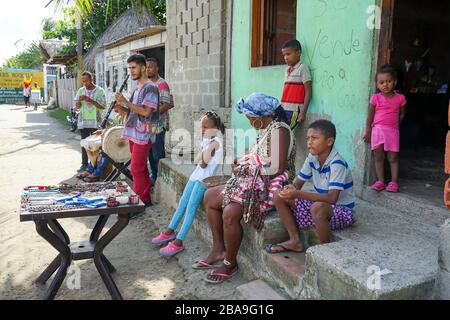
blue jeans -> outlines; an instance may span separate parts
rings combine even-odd
[[[176,231],[179,224],[184,215],[184,220],[179,233],[177,235],[178,240],[184,241],[194,221],[198,207],[203,199],[206,189],[201,181],[192,181],[190,180],[185,187],[183,194],[181,198],[177,209],[169,225],[169,229]]]
[[[108,160],[105,158],[101,157],[99,162],[97,164],[96,168],[93,167],[91,163],[89,163],[88,168],[88,172],[92,174],[95,177],[101,177],[103,174],[108,164]]]
[[[152,149],[150,153],[149,154],[149,160],[151,171],[151,179],[155,181],[156,181],[157,178],[159,161],[165,158],[166,157],[165,148],[165,136],[166,132],[164,129],[162,132],[156,135],[156,140],[154,144],[152,145]]]

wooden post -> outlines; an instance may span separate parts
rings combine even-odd
[[[390,63],[391,54],[392,48],[392,38],[393,18],[394,14],[395,0],[381,0],[381,28],[378,37],[379,48],[378,51],[378,61],[377,65],[380,67],[385,64]]]

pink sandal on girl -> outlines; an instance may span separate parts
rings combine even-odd
[[[176,239],[176,234],[171,235],[167,235],[162,232],[161,231],[160,235],[152,239],[152,244],[158,245],[165,244],[170,241],[172,241]]]
[[[390,182],[387,187],[386,190],[387,191],[393,193],[398,193],[400,188],[399,189],[399,184],[394,182]]]
[[[169,242],[169,244],[165,247],[161,249],[160,250],[160,254],[167,257],[172,257],[186,249],[184,245],[180,246],[176,246],[173,242]]]
[[[378,191],[383,191],[386,187],[386,186],[383,182],[379,181],[376,181],[371,187],[371,189]]]

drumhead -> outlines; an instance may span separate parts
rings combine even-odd
[[[117,126],[119,127],[114,127],[107,130],[104,134],[102,144],[102,149],[110,158],[119,163],[124,163],[131,159],[131,154],[129,145],[128,141],[121,139],[123,128],[123,126]]]
[[[99,150],[102,144],[102,139],[101,135],[92,135],[80,141],[81,148],[82,147],[92,152]]]

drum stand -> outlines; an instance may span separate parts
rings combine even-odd
[[[132,181],[133,181],[133,179],[129,169],[128,168],[131,162],[131,160],[130,160],[125,163],[118,163],[116,162],[112,159],[103,151],[101,151],[101,155],[106,159],[114,166],[114,170],[111,173],[105,180],[105,182],[110,182],[115,181],[119,178],[121,174],[123,174]]]

